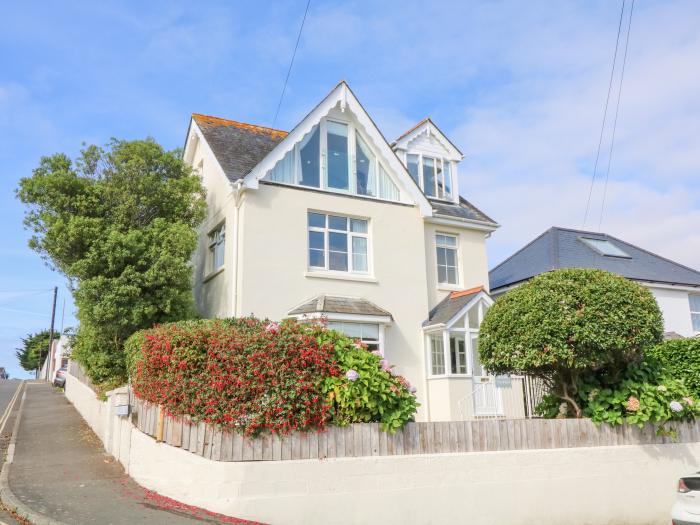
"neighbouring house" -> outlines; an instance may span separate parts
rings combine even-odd
[[[195,256],[194,290],[198,309],[206,317],[254,315],[265,318],[326,319],[329,326],[359,339],[380,352],[416,387],[420,403],[419,420],[452,420],[481,415],[501,415],[512,410],[498,395],[495,378],[488,377],[479,364],[476,342],[479,324],[490,303],[485,240],[499,225],[460,195],[458,171],[463,154],[430,119],[424,119],[390,145],[345,82],[341,82],[289,132],[193,113],[185,142],[184,159],[200,173],[207,192],[208,215],[201,228],[199,246]],[[500,388],[522,389],[516,381],[499,378]],[[512,407],[515,415],[522,414],[522,402]]]
[[[595,268],[609,271],[635,281],[649,288],[656,299],[664,318],[664,327],[667,338],[687,337],[700,334],[700,272],[655,254],[607,234],[556,227],[552,227],[490,271],[489,277],[491,292],[495,297],[502,294],[541,273],[562,268]]]

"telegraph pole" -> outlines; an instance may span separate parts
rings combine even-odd
[[[53,292],[53,300],[52,307],[51,322],[49,336],[49,341],[47,358],[46,375],[46,380],[49,380],[51,365],[51,354],[53,338],[56,307],[57,297],[57,292],[58,288],[55,285]],[[40,373],[40,369],[43,361],[40,356],[37,373],[37,378],[39,378]]]

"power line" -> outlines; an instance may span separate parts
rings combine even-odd
[[[275,127],[278,116],[283,100],[286,89],[293,65],[305,22],[309,8],[311,0],[307,0],[306,8],[304,14],[298,34],[296,42],[282,90],[275,114],[273,120],[272,128]]]
[[[613,151],[620,104],[622,90],[625,70],[628,47],[633,13],[635,0],[632,0],[626,37],[621,71],[620,82],[618,93],[610,146],[603,193],[598,226],[598,232],[601,228],[606,199],[607,189]]]
[[[619,22],[611,72],[604,110],[596,156],[594,166],[586,207],[582,228],[586,228],[585,227],[590,209],[590,206],[599,160],[607,115],[608,108],[613,82],[615,70],[624,12],[626,0],[623,0],[621,10]]]

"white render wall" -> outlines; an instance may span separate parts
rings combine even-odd
[[[246,192],[241,210],[241,272],[238,313],[281,320],[294,307],[319,294],[362,297],[391,313],[394,321],[387,326],[385,334],[385,356],[418,390],[419,402],[425,407],[425,359],[421,326],[428,314],[429,308],[426,280],[425,249],[423,242],[423,220],[415,207],[327,193],[261,184],[258,190]],[[356,281],[351,274],[338,279],[327,278],[321,273],[310,274],[307,267],[307,214],[309,210],[341,215],[369,218],[369,239],[370,277]],[[417,414],[417,420],[424,420],[424,409]]]
[[[650,286],[649,287],[657,302],[664,318],[664,330],[667,332],[675,332],[685,337],[690,337],[696,334],[692,328],[688,291]]]
[[[165,496],[219,513],[274,524],[294,525],[379,523],[407,525],[469,523],[475,525],[558,525],[566,523],[596,525],[637,525],[669,523],[669,511],[675,500],[675,485],[680,476],[697,470],[700,456],[700,443],[489,452],[290,461],[216,462],[156,441],[139,431],[127,420],[116,417],[109,407],[114,401],[101,402],[69,374],[66,394],[82,415],[110,413],[108,425],[100,417],[86,420],[104,441],[106,450],[114,455],[138,483]]]

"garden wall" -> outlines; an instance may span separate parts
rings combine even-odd
[[[266,455],[262,440],[240,441],[241,458],[245,446],[250,446],[247,461],[233,461],[235,436],[231,436],[231,458],[227,461],[214,461],[201,456],[229,459],[214,432],[207,445],[207,428],[193,425],[197,430],[195,454],[184,448],[157,442],[128,421],[114,415],[114,405],[124,403],[125,390],[112,391],[104,403],[86,386],[69,373],[65,394],[103,439],[106,450],[116,456],[135,481],[166,496],[221,513],[269,523],[294,524],[396,523],[551,524],[572,523],[631,525],[666,523],[674,500],[677,477],[698,469],[700,446],[697,426],[684,427],[680,436],[684,443],[631,443],[638,439],[653,439],[650,434],[622,431],[613,433],[616,445],[602,440],[603,433],[591,434],[583,421],[516,421],[525,425],[502,426],[502,422],[471,422],[471,451],[450,451],[453,441],[441,436],[452,436],[450,424],[413,424],[419,437],[424,427],[425,444],[406,446],[405,432],[397,435],[392,452],[387,435],[386,456],[380,444],[376,455],[370,430],[368,456],[365,449],[365,425],[351,426],[352,440],[344,440],[344,457],[330,457],[328,432],[323,449],[321,434],[307,435],[306,445],[299,439],[299,453],[314,459],[290,459],[283,461],[283,440]],[[166,428],[166,437],[172,441],[177,424],[174,419]],[[567,429],[567,435],[543,432],[530,438],[546,426],[550,429]],[[332,431],[337,456],[340,430]],[[570,448],[547,448],[547,444],[564,444]],[[149,417],[142,406],[139,418]],[[466,444],[469,428],[463,423]],[[432,428],[432,442],[428,437],[427,428]],[[281,459],[277,461],[259,461],[255,459]],[[519,443],[522,450],[512,450]],[[397,444],[402,443],[401,456]]]

